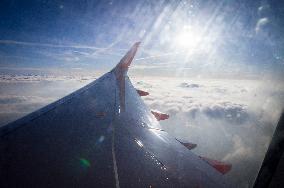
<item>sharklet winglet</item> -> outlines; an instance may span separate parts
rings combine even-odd
[[[136,42],[120,61],[113,70],[114,72],[115,70],[116,74],[127,73],[128,69],[128,68],[133,60],[136,53],[141,42]]]
[[[118,83],[119,91],[120,110],[120,112],[124,112],[125,110],[125,78],[127,74],[128,69],[130,65],[133,60],[139,46],[141,42],[136,42],[126,54],[120,61],[112,71],[113,71],[116,77]]]

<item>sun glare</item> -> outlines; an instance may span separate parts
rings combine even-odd
[[[200,43],[202,39],[201,33],[192,29],[185,29],[184,31],[180,32],[177,36],[175,40],[176,40],[176,45],[183,48],[192,48],[197,47]]]

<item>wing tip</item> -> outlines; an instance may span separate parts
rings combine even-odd
[[[130,49],[124,56],[116,66],[114,69],[119,71],[120,72],[127,72],[128,68],[132,62],[134,58],[134,56],[135,56],[139,46],[140,46],[141,42],[139,41],[137,42],[135,42]]]

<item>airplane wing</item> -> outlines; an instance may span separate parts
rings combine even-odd
[[[179,141],[163,130],[149,108],[146,106],[127,76],[127,71],[140,43],[136,43],[114,69],[93,82],[69,95],[47,106],[1,128],[0,129],[0,187],[126,187],[230,187],[220,171],[215,170],[223,166],[217,162],[204,159],[192,153],[184,143]]]

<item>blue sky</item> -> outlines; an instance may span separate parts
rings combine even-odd
[[[237,74],[267,72],[283,72],[283,48],[284,40],[281,34],[283,30],[283,15],[284,4],[279,1],[247,1],[243,0],[237,1],[207,1],[203,0],[181,1],[129,1],[123,0],[111,1],[61,1],[49,0],[41,1],[37,0],[23,1],[2,1],[0,7],[0,66],[1,72],[13,68],[63,69],[67,70],[80,69],[86,71],[94,70],[101,71],[109,70],[123,55],[130,46],[136,41],[142,41],[141,49],[137,55],[137,61],[133,66],[141,73],[153,73],[174,75],[186,75],[197,71],[201,74],[220,73],[224,72]]]

